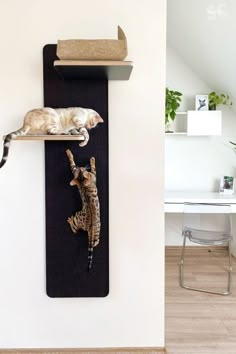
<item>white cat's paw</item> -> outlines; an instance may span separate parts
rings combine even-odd
[[[88,142],[88,141],[85,140],[80,143],[79,144],[80,147],[86,146]]]

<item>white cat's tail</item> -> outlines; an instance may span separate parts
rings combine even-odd
[[[5,136],[3,146],[3,152],[2,159],[0,163],[0,169],[6,162],[8,157],[10,144],[12,139],[16,138],[17,136],[26,135],[29,130],[28,128],[24,127],[22,127],[22,128]]]

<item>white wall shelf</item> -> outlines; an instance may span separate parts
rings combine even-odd
[[[186,135],[187,133],[187,112],[181,111],[177,111],[176,114],[175,120],[170,122],[170,130],[174,132],[166,132],[166,135]]]
[[[192,136],[202,136],[221,135],[222,129],[222,112],[220,111],[188,111],[187,118],[187,135]]]
[[[171,132],[173,133],[169,132],[164,133],[168,136],[168,135],[172,136],[173,135],[187,135],[187,132]]]
[[[176,135],[199,136],[210,136],[214,135],[217,136],[221,135],[222,127],[222,111],[212,111],[208,110],[206,111],[194,111],[180,112],[176,112],[176,117],[172,125],[171,129],[174,132],[166,132],[166,135]]]

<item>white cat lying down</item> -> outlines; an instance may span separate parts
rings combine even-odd
[[[58,135],[56,134],[83,135],[85,140],[78,145],[84,146],[88,143],[89,137],[88,130],[96,127],[98,123],[102,123],[103,120],[99,114],[95,111],[93,109],[77,107],[63,108],[52,108],[44,107],[46,108],[34,109],[26,113],[22,128],[6,135],[4,140],[3,155],[2,159],[0,163],[0,168],[4,165],[8,157],[10,142],[14,137],[30,134],[51,134]]]

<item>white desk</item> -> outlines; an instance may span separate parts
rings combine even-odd
[[[230,195],[221,194],[212,192],[208,193],[209,192],[187,192],[181,191],[183,192],[165,192],[165,213],[179,213],[183,212],[184,202],[199,203],[204,203],[225,204],[230,204],[231,206],[232,213],[236,213],[236,194]]]
[[[165,192],[165,213],[182,213],[184,209],[184,202],[201,203],[227,204],[231,205],[232,214],[236,214],[236,194],[231,195],[215,193],[199,192],[187,192],[181,191],[183,192]],[[233,239],[231,249],[232,249],[232,253],[236,258],[236,215],[232,215],[232,225]]]

